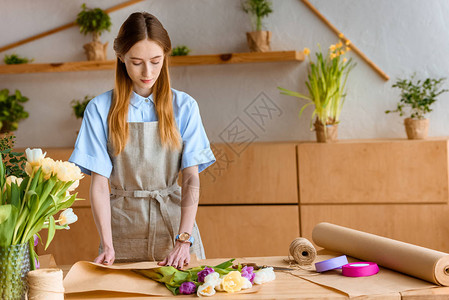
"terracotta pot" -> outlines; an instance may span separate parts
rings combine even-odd
[[[269,31],[256,31],[252,32],[246,32],[248,45],[251,52],[267,52],[271,51],[270,43],[271,39],[271,32]]]
[[[328,143],[336,141],[338,138],[338,124],[328,125],[325,126],[317,119],[314,124],[315,129],[316,133],[317,142],[320,143]]]
[[[92,42],[85,44],[83,47],[85,51],[88,61],[103,61],[107,60],[106,52],[107,48],[108,42],[104,44],[98,41],[92,41]]]
[[[427,138],[428,134],[429,123],[429,119],[419,119],[405,118],[404,123],[408,139],[423,139]]]

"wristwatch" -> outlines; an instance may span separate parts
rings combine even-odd
[[[189,233],[188,232],[184,232],[182,233],[177,235],[175,239],[175,241],[178,241],[184,243],[190,243],[190,248],[193,244],[194,240],[193,236]]]

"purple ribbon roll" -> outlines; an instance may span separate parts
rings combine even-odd
[[[316,263],[315,262],[316,271],[319,272],[323,272],[342,267],[348,263],[347,257],[344,255],[337,257],[327,260]]]
[[[349,277],[362,277],[374,275],[378,273],[379,272],[379,268],[377,264],[372,262],[356,262],[354,263],[350,263],[343,266],[342,267],[342,275]]]

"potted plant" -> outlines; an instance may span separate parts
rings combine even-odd
[[[415,76],[415,73],[410,80],[406,79],[398,79],[395,84],[392,85],[393,88],[399,88],[401,91],[401,97],[395,110],[388,110],[384,112],[386,113],[398,112],[401,117],[405,114],[404,109],[407,107],[410,111],[410,116],[404,120],[404,123],[408,139],[425,139],[428,134],[429,120],[423,116],[433,110],[429,107],[436,101],[436,97],[449,90],[440,88],[445,78],[433,79],[435,78],[427,78],[423,81],[418,79],[415,84],[413,81]]]
[[[88,104],[91,100],[94,97],[86,95],[83,100],[81,100],[75,99],[71,101],[72,107],[74,114],[77,119],[82,119],[84,116],[84,112]],[[76,131],[76,136],[78,136],[79,130]]]
[[[34,59],[30,59],[25,57],[21,57],[16,54],[13,54],[9,55],[5,55],[4,59],[4,63],[7,64],[25,64],[34,61]]]
[[[22,120],[28,118],[29,113],[25,111],[22,103],[28,102],[28,98],[23,96],[19,90],[16,90],[14,94],[9,95],[9,89],[4,89],[0,91],[0,134],[5,134],[9,133],[18,129],[18,123]]]
[[[346,84],[349,73],[355,66],[351,59],[341,57],[349,50],[350,41],[348,40],[344,46],[341,40],[336,44],[330,46],[326,56],[322,55],[321,47],[319,52],[316,52],[316,62],[312,61],[310,57],[310,50],[305,47],[304,52],[308,57],[310,62],[309,64],[308,79],[306,83],[309,92],[309,96],[279,87],[281,94],[297,97],[309,101],[300,109],[299,118],[307,106],[313,105],[314,109],[311,119],[311,130],[313,119],[316,117],[314,125],[318,142],[331,142],[337,140],[338,130],[338,126],[340,119],[340,115],[346,94]]]
[[[111,23],[109,15],[104,11],[100,8],[88,9],[84,3],[82,6],[82,11],[78,14],[76,22],[80,27],[80,32],[84,34],[92,33],[93,41],[89,43],[84,45],[85,52],[88,60],[91,61],[101,61],[106,60],[106,50],[108,43],[102,44],[99,39],[101,33],[105,31],[105,30],[110,31]]]
[[[242,4],[243,10],[250,16],[252,27],[253,32],[247,32],[247,41],[251,52],[266,52],[271,50],[270,44],[271,36],[271,31],[262,31],[262,19],[266,17],[273,12],[272,7],[272,2],[265,0],[245,0]]]
[[[180,45],[172,49],[171,57],[172,56],[187,56],[190,52],[191,51],[187,46],[183,45]]]

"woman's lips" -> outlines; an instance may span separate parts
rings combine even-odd
[[[151,79],[147,80],[145,80],[141,79],[142,82],[146,84],[150,83],[151,81]]]

